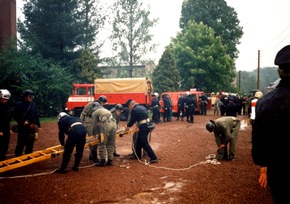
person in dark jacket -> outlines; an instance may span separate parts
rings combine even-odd
[[[11,96],[10,92],[6,89],[0,89],[0,133],[0,161],[1,161],[5,160],[9,145],[10,137],[10,127],[11,117],[9,112],[9,108],[7,105],[7,103]]]
[[[26,90],[23,95],[24,95],[23,100],[19,103],[16,104],[15,111],[15,115],[14,117],[18,124],[18,134],[17,143],[15,151],[15,156],[21,156],[23,153],[24,147],[25,149],[25,154],[28,154],[33,152],[34,143],[35,139],[35,133],[40,130],[40,123],[36,105],[33,101],[34,95],[35,95],[33,91],[31,90]]]
[[[226,116],[231,116],[236,117],[237,115],[237,105],[234,101],[234,98],[233,97],[229,97],[229,101],[227,105],[226,106]]]
[[[152,121],[157,124],[160,122],[160,110],[161,106],[159,101],[158,98],[158,93],[154,93],[152,96],[152,101],[150,106],[151,106],[153,112],[152,117]]]
[[[157,163],[158,161],[156,155],[150,145],[148,141],[148,135],[150,132],[150,130],[148,126],[149,121],[149,117],[147,109],[144,106],[140,105],[130,98],[126,103],[126,106],[129,108],[130,112],[130,118],[126,126],[126,129],[128,129],[134,125],[136,123],[137,123],[138,131],[137,142],[136,147],[134,147],[136,155],[135,156],[136,160],[141,158],[141,154],[142,148],[144,149],[150,158],[149,163]]]
[[[72,151],[73,153],[74,148],[76,148],[76,153],[74,154],[75,158],[75,163],[72,169],[74,171],[78,171],[79,169],[79,165],[83,156],[84,147],[86,142],[86,136],[87,132],[85,127],[81,121],[81,119],[73,116],[69,116],[66,112],[61,112],[58,116],[58,128],[59,130],[58,135],[60,144],[64,147],[64,151],[62,161],[61,167],[54,172],[59,173],[67,173],[67,167],[71,157]],[[65,139],[65,135],[67,135],[67,138],[65,142]]]
[[[194,95],[189,95],[187,101],[186,100],[186,105],[188,113],[189,119],[187,120],[188,122],[193,124],[194,122],[194,113],[196,105],[196,99],[192,96]]]
[[[207,115],[207,110],[208,98],[206,94],[202,94],[200,97],[200,111],[201,115]]]
[[[185,117],[184,103],[185,105],[184,96],[183,94],[180,94],[178,98],[178,108],[177,119],[178,121],[180,117],[182,122],[183,120],[184,115]]]
[[[163,103],[163,107],[164,111],[163,116],[163,122],[171,122],[170,113],[171,115],[170,110],[171,112],[171,106],[169,96],[168,94],[164,94],[162,97]]]
[[[264,95],[257,101],[255,110],[256,114],[255,120],[252,127],[252,157],[255,164],[260,166],[260,173],[259,182],[262,187],[270,186],[269,187],[274,203],[279,204],[290,203],[290,195],[289,190],[287,187],[290,182],[289,168],[287,167],[290,139],[290,70],[290,45],[287,45],[278,52],[275,59],[275,65],[278,65],[278,73],[281,79],[279,83],[275,89]]]

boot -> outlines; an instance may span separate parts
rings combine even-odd
[[[76,172],[79,171],[79,165],[77,165],[75,164],[72,168],[72,170]]]
[[[66,172],[67,174],[67,167],[68,163],[62,163],[61,167],[54,172],[59,173],[65,174]]]
[[[113,154],[114,157],[120,157],[120,155],[115,152]]]
[[[105,159],[101,159],[101,160],[98,164],[97,162],[95,166],[105,167],[106,165],[106,160]]]
[[[93,161],[94,163],[98,163],[99,161],[99,159],[97,157],[97,151],[95,150],[91,150],[90,153],[89,160]]]
[[[111,166],[112,166],[112,162],[114,162],[110,159],[109,158],[106,164],[106,165]]]
[[[75,163],[73,167],[72,166],[72,170],[76,172],[80,170],[79,169],[80,159],[75,159]]]

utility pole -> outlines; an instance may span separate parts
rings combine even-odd
[[[259,91],[260,77],[260,50],[258,50],[258,61],[257,76],[257,88]]]

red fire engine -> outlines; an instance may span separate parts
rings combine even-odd
[[[99,96],[103,95],[107,97],[108,103],[106,106],[107,110],[113,107],[117,104],[121,104],[124,105],[128,99],[132,99],[142,105],[147,107],[151,104],[153,87],[150,79],[146,78],[112,78],[110,79],[96,79],[94,84],[73,84],[73,93],[69,97],[66,106],[67,112],[72,115],[79,116],[84,107],[90,102],[97,100]],[[122,117],[127,117],[127,113],[125,110]]]

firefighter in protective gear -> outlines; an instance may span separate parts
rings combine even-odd
[[[255,119],[256,113],[256,109],[255,111],[256,104],[259,98],[260,98],[264,95],[263,94],[261,91],[256,91],[254,95],[254,99],[252,100],[251,101],[251,111],[250,120],[250,124],[253,125]]]
[[[11,116],[9,112],[9,108],[7,105],[7,103],[11,96],[10,92],[6,89],[0,89],[0,116],[1,114],[0,121],[0,161],[4,161],[8,150],[10,138],[10,128]]]
[[[74,154],[75,158],[75,163],[72,169],[72,170],[77,171],[79,170],[79,165],[81,160],[83,156],[84,147],[86,142],[86,129],[79,118],[72,116],[70,116],[64,112],[60,112],[58,116],[58,128],[59,130],[58,135],[60,144],[64,147],[64,151],[62,161],[61,167],[55,171],[57,172],[55,173],[67,173],[67,167],[71,157],[72,151],[73,153],[74,148],[76,148],[76,153]],[[67,138],[65,142],[65,139],[65,135],[67,135]]]
[[[85,127],[86,127],[88,137],[89,136],[93,136],[92,130],[93,132],[93,126],[92,113],[99,107],[101,107],[107,104],[107,97],[103,95],[100,95],[97,100],[94,101],[87,104],[84,108],[80,116],[80,118]],[[90,148],[90,153],[89,160],[91,160],[95,163],[98,163],[99,161],[97,154],[97,149],[98,145],[96,144],[97,145],[92,145],[88,148]]]
[[[114,154],[114,148],[116,137],[117,126],[116,121],[113,117],[110,111],[104,108],[105,107],[100,107],[95,110],[92,115],[93,123],[93,136],[97,137],[98,139],[98,143],[100,158],[100,162],[95,165],[97,166],[101,166],[103,167],[107,165],[112,165]],[[106,157],[106,155],[108,159],[106,162]]]
[[[117,128],[117,129],[119,128],[119,124],[121,116],[121,114],[123,111],[123,106],[120,104],[116,104],[116,106],[111,109],[110,108],[110,113],[111,111],[112,115],[116,122]],[[113,152],[114,157],[118,157],[121,155],[117,154],[116,149],[116,144],[114,144],[114,154]]]
[[[225,159],[229,160],[233,160],[235,155],[235,149],[239,131],[240,130],[240,126],[241,124],[239,119],[235,117],[230,116],[226,116],[216,119],[215,121],[211,120],[206,124],[206,129],[210,132],[214,132],[215,140],[216,143],[218,147],[217,154],[217,159],[220,160]],[[228,153],[229,151],[229,155],[228,157]]]
[[[40,122],[39,118],[36,104],[32,101],[35,95],[33,91],[29,89],[23,92],[23,100],[19,103],[16,104],[15,109],[15,113],[14,117],[17,122],[18,126],[18,131],[17,144],[15,150],[15,156],[17,157],[22,155],[24,149],[25,154],[33,153],[33,149],[35,140],[35,133],[39,131],[40,131]]]

